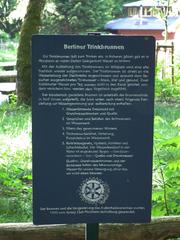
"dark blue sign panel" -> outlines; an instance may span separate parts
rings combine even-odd
[[[154,85],[154,56],[155,42],[152,37],[91,36],[59,36],[34,36],[32,40],[32,70],[33,151],[33,216],[35,224],[76,223],[131,223],[150,222],[151,202],[152,168],[153,105]]]

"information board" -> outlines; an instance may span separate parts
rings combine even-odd
[[[35,224],[76,223],[137,223],[150,221],[151,211],[152,164],[153,122],[154,76],[154,62],[155,42],[153,37],[126,37],[111,35],[98,36],[78,35],[35,35],[32,39],[32,119],[33,141],[33,220]]]

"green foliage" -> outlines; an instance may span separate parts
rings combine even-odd
[[[98,1],[90,0],[72,0],[74,1],[68,0],[69,1],[61,0],[54,0],[48,4],[47,3],[46,9],[43,16],[45,16],[43,26],[44,24],[43,32],[58,33],[79,33],[95,31],[102,31],[106,22],[114,18],[113,11],[117,11],[114,9],[117,8],[120,13],[120,7],[118,3],[120,1],[108,0],[96,0]]]
[[[155,122],[154,141],[154,158],[153,181],[153,207],[152,212],[154,216],[167,215],[176,215],[180,214],[180,174],[179,176],[180,168],[180,138],[179,134],[180,132],[178,107],[170,107],[166,106],[164,107],[159,107],[156,112]]]
[[[12,108],[16,107],[17,103],[17,95],[13,93],[11,94],[9,94],[9,101],[11,108]]]
[[[16,96],[11,94],[10,99],[10,104],[6,103],[0,106],[0,190],[0,222],[5,222],[30,221],[32,213],[31,208],[32,183],[31,166],[31,119],[30,108],[26,106],[16,106]]]
[[[14,38],[19,31],[22,23],[22,20],[20,19],[10,19],[10,15],[13,10],[15,10],[16,6],[18,1],[16,0],[1,0],[0,3],[0,29],[4,32],[10,35],[11,38]]]
[[[16,60],[16,54],[15,56],[16,52],[17,51],[7,51],[1,50],[0,53],[0,62],[17,61]]]
[[[174,66],[174,70],[175,74],[174,78],[174,82],[173,84],[172,78],[171,71],[168,73],[164,73],[165,77],[161,77],[164,66],[163,62],[159,62],[156,68],[155,88],[155,94],[156,98],[163,102],[171,102],[171,101],[175,102],[179,102],[180,100],[180,64],[177,62]]]
[[[163,78],[165,79],[156,79],[156,97],[157,97],[162,101],[168,102],[169,101],[179,101],[180,99],[180,81],[179,81],[174,84],[172,84],[171,79],[167,78]]]
[[[9,40],[9,35],[1,30],[0,31],[0,37],[1,41],[5,41]]]
[[[30,163],[28,167],[27,161],[29,164],[31,159],[30,154],[26,149],[22,150],[18,150],[15,152],[12,151],[11,147],[6,145],[6,147],[2,145],[4,148],[4,152],[1,147],[0,159],[6,159],[3,164],[0,165],[0,186],[1,190],[0,197],[0,221],[3,221],[6,215],[12,216],[8,221],[26,221],[30,220],[31,214],[31,196],[32,192],[31,183],[31,172]]]
[[[17,49],[17,42],[15,41],[9,40],[9,36],[5,43],[5,47],[1,49],[0,50],[0,62],[12,61],[16,61]],[[1,34],[0,37],[1,39]]]

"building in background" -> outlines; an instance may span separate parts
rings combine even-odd
[[[157,10],[167,11],[168,7],[169,15],[167,20],[168,28],[168,40],[174,40],[180,31],[180,0],[178,0],[173,4],[169,6],[165,3],[161,3],[160,1],[150,0],[141,0],[143,1],[138,1],[126,4],[123,5],[125,13],[127,17],[116,19],[109,22],[105,25],[105,29],[111,32],[111,33],[115,33],[120,35],[133,36],[154,36],[158,40],[164,40],[165,23],[162,19],[157,17]]]

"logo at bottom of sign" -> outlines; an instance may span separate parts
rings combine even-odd
[[[104,204],[106,201],[108,199],[110,190],[108,184],[106,183],[102,180],[98,178],[88,178],[90,179],[85,179],[82,183],[79,188],[79,192],[81,200],[87,203],[92,204]]]

